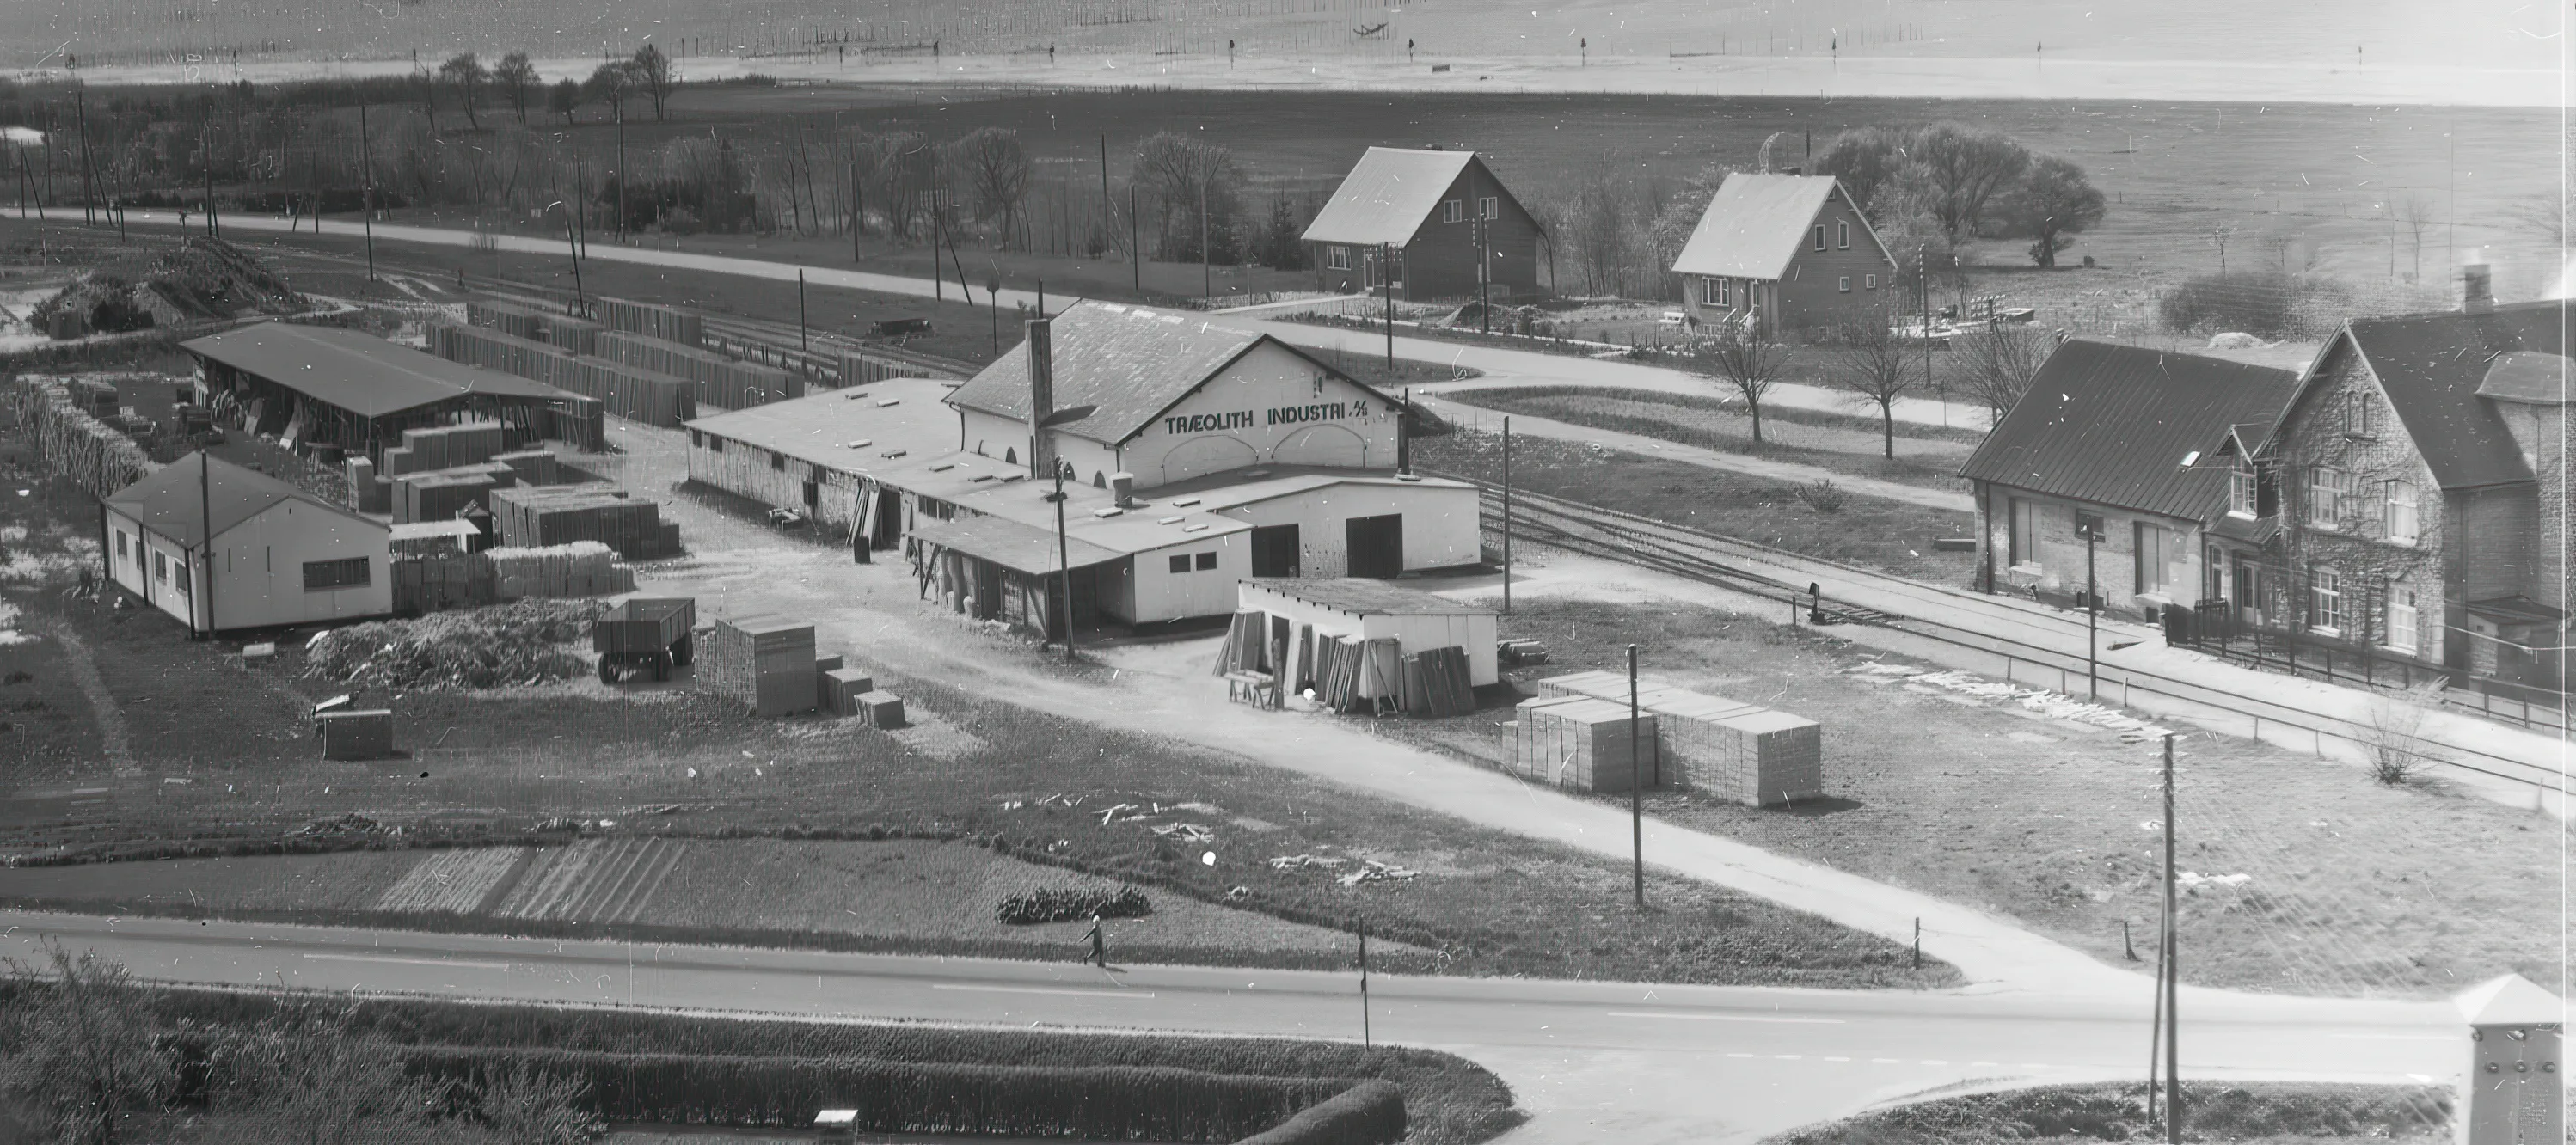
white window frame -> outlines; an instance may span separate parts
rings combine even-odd
[[[1852,288],[1852,280],[1849,275],[1838,276],[1838,292],[1843,293],[1849,293]]]
[[[2171,557],[2180,550],[2182,535],[2176,531],[2147,521],[2133,521],[2134,586],[2136,594],[2170,597],[2179,578],[2172,576],[2176,562]]]
[[[1813,250],[1820,252],[1828,250],[1826,228],[1821,222],[1813,226]]]
[[[2311,567],[2308,609],[2310,631],[2329,636],[2341,636],[2347,618],[2345,596],[2339,571],[2330,566],[2316,565]]]
[[[1865,289],[1874,290],[1878,288],[1878,275],[1872,273],[1864,276],[1864,283]]]
[[[1727,279],[1715,277],[1705,277],[1701,279],[1703,305],[1722,307],[1730,306],[1730,292]]]
[[[2007,498],[2007,559],[2011,568],[2037,570],[2042,566],[2039,557],[2040,507],[2038,502],[2021,498]]]
[[[2413,545],[2420,540],[2420,492],[2411,480],[2391,479],[2383,482],[2384,511],[2383,518],[2384,538],[2393,543]]]
[[[1349,246],[1337,245],[1328,245],[1325,254],[1325,269],[1330,270],[1348,271],[1352,269]]]
[[[2343,412],[2344,420],[2343,433],[2349,437],[2363,439],[2374,438],[2373,415],[2373,405],[2367,393],[2356,391],[2346,395]]]
[[[2406,655],[2418,655],[2420,650],[2421,626],[2420,596],[2416,588],[2402,581],[2389,585],[2386,604],[2387,630],[2383,639],[2383,646]]]
[[[2230,472],[2229,499],[2228,512],[2230,516],[2253,519],[2257,516],[2259,505],[2259,477],[2254,465],[2241,459]]]
[[[1837,249],[1844,250],[1850,249],[1850,223],[1846,220],[1838,220],[1836,225]]]
[[[1499,199],[1495,196],[1486,196],[1478,199],[1478,207],[1479,217],[1483,220],[1491,221],[1499,218]]]
[[[2344,471],[2328,466],[2313,466],[2311,472],[2308,487],[2307,523],[2310,527],[2330,531],[2341,531],[2340,519],[2348,475]]]
[[[1463,200],[1457,199],[1448,199],[1443,201],[1442,205],[1443,223],[1452,224],[1462,221],[1463,215]]]

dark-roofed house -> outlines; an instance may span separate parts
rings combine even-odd
[[[103,536],[111,581],[201,633],[385,616],[392,609],[388,527],[270,476],[217,460],[210,462],[202,451],[179,459],[102,500]]]
[[[553,431],[555,415],[596,421],[596,401],[540,382],[450,361],[357,330],[268,321],[192,340],[180,346],[199,362],[200,388],[208,399],[239,404],[254,431],[342,449],[381,462],[381,449],[400,445],[403,430],[472,421],[498,421],[503,426],[505,447],[514,450]]]
[[[1475,152],[1369,147],[1303,234],[1321,289],[1344,291],[1376,290],[1392,278],[1396,295],[1412,300],[1474,297],[1489,278],[1495,299],[1540,293],[1540,226]]]
[[[2489,677],[2554,686],[2568,613],[2566,464],[2570,302],[2547,302],[2351,321],[2320,353],[2266,449],[2285,493],[2273,562],[2280,574],[2257,596],[2274,625]]]
[[[2297,373],[2214,358],[2078,339],[2059,344],[2026,391],[1960,471],[1973,483],[1981,520],[1978,575],[1985,589],[2080,601],[2088,582],[2087,532],[2092,533],[2091,584],[2105,609],[2152,616],[2169,603],[2188,607],[2219,593],[2218,534],[2269,511],[2270,500],[2250,469],[2238,472],[2244,442],[2260,443],[2297,390]]]
[[[1737,172],[1727,176],[1670,269],[1682,279],[1686,314],[1698,325],[1758,321],[1773,332],[1834,322],[1859,311],[1879,316],[1905,303],[1893,294],[1896,263],[1835,177]]]

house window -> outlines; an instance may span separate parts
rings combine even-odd
[[[169,578],[168,565],[166,554],[155,550],[152,562],[154,578],[158,581],[167,582]]]
[[[2384,483],[2385,497],[2385,511],[2384,520],[2385,538],[2391,542],[2413,544],[2419,539],[2419,494],[2414,484],[2404,480],[2389,480]]]
[[[2016,567],[2037,567],[2039,563],[2038,539],[2040,516],[2037,503],[2016,498],[2009,501],[2008,534],[2009,563]]]
[[[1462,200],[1453,199],[1442,202],[1443,223],[1456,223],[1462,220]]]
[[[119,561],[127,559],[128,551],[128,535],[122,530],[116,530],[115,534],[116,556]]]
[[[1838,221],[1836,227],[1837,249],[1850,249],[1850,227],[1848,221]]]
[[[1173,574],[1183,574],[1191,571],[1191,558],[1187,553],[1168,557],[1168,571]]]
[[[1852,280],[1850,276],[1839,276],[1838,281],[1838,288],[1839,292],[1846,293],[1850,292],[1852,287]]]
[[[2420,615],[2417,589],[2399,583],[2388,590],[2386,614],[2387,620],[2386,646],[2393,650],[2412,655],[2418,652]]]
[[[786,460],[783,454],[772,453],[770,457],[770,467],[776,471],[784,471],[786,467]]]
[[[706,445],[711,453],[720,454],[724,452],[725,443],[723,439],[711,434],[706,436]]]
[[[2339,573],[2328,566],[2312,566],[2309,625],[2318,632],[2328,635],[2341,635],[2345,621],[2344,602]]]
[[[1873,273],[1864,276],[1864,283],[1865,289],[1874,290],[1878,287],[1878,276]]]
[[[702,431],[692,429],[690,432],[690,442],[693,447],[700,447],[704,444]]]
[[[2135,592],[2141,595],[2169,596],[2176,582],[2174,573],[2183,551],[2180,535],[2171,530],[2145,522],[2136,522],[2135,527]]]
[[[1826,232],[1826,228],[1821,224],[1817,224],[1813,229],[1813,249],[1817,251],[1823,251],[1828,250]]]
[[[2357,392],[2346,395],[2344,405],[2344,433],[2350,437],[2367,439],[2373,437],[2373,405],[2368,394]]]
[[[2308,522],[2312,527],[2328,530],[2338,530],[2343,507],[2342,503],[2343,493],[2349,480],[2349,475],[2332,467],[2318,466],[2312,468],[2309,489],[2309,507]]]
[[[1479,204],[1479,215],[1482,220],[1494,220],[1499,218],[1498,197],[1480,197]]]
[[[2257,498],[2258,488],[2257,475],[2251,463],[2240,460],[2230,473],[2229,515],[2250,518],[2257,516]]]
[[[361,556],[343,559],[305,562],[301,565],[305,591],[316,591],[369,585],[370,579],[370,558]]]
[[[188,593],[191,588],[191,570],[184,556],[179,560],[173,563],[175,567],[175,581],[174,586],[180,593]]]
[[[1729,285],[1729,280],[1721,278],[1703,278],[1703,299],[1705,304],[1724,307],[1731,306],[1731,291]]]
[[[1350,249],[1344,246],[1327,246],[1325,253],[1325,265],[1328,270],[1351,270]]]
[[[1195,568],[1199,571],[1211,571],[1216,569],[1218,565],[1218,554],[1214,552],[1202,552],[1195,555]]]

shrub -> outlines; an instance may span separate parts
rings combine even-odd
[[[2294,331],[2297,300],[2312,289],[2305,281],[2279,272],[2243,272],[2193,277],[2167,291],[2158,301],[2158,319],[2167,330],[2182,333],[2246,332],[2269,338],[2286,337]]]
[[[1093,889],[1075,890],[1043,888],[1006,897],[996,906],[995,917],[1006,924],[1021,925],[1085,919],[1096,916],[1104,918],[1135,918],[1151,914],[1151,906],[1146,896],[1135,887],[1127,886],[1114,891]]]
[[[1796,486],[1795,495],[1799,501],[1820,513],[1831,514],[1837,513],[1845,506],[1847,494],[1829,478],[1819,478],[1813,482]]]
[[[1323,1102],[1310,1106],[1269,1130],[1243,1139],[1238,1145],[1386,1145],[1404,1140],[1408,1128],[1401,1089],[1383,1080],[1366,1080]]]

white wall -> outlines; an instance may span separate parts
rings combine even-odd
[[[1263,343],[1159,417],[1123,447],[1126,466],[1142,489],[1221,470],[1259,464],[1299,464],[1391,468],[1396,458],[1397,410],[1279,345]]]
[[[111,509],[107,513],[110,531],[109,554],[112,580],[184,624],[200,625],[203,612],[192,612],[192,603],[201,609],[202,603],[189,600],[194,593],[183,593],[176,588],[179,569],[188,558],[182,547],[167,539],[143,533],[137,522]],[[163,575],[155,578],[153,554],[161,555]],[[116,534],[124,534],[124,556],[118,557]],[[192,591],[199,582],[192,571],[191,582]]]
[[[289,499],[228,530],[215,539],[214,628],[228,630],[383,616],[393,610],[388,528]],[[167,538],[143,533],[133,519],[108,511],[110,570],[113,580],[184,624],[203,622],[207,610],[205,555],[183,553],[182,547]],[[303,587],[303,563],[362,556],[370,560],[367,585],[307,592]],[[190,592],[177,589],[179,562],[191,561]],[[162,554],[169,575],[155,578],[150,554]],[[115,533],[126,534],[126,555],[117,557]]]
[[[1366,638],[1395,638],[1404,654],[1408,655],[1440,647],[1459,646],[1470,660],[1471,684],[1480,687],[1498,682],[1497,643],[1497,621],[1493,615],[1374,615],[1366,618],[1361,631]]]
[[[1477,493],[1474,489],[1427,485],[1383,484],[1337,484],[1307,492],[1221,509],[1220,514],[1257,525],[1299,524],[1300,574],[1307,577],[1346,576],[1348,565],[1346,521],[1350,518],[1401,513],[1404,518],[1404,569],[1408,571],[1466,565],[1481,559]]]
[[[1133,622],[1143,623],[1228,614],[1236,609],[1239,581],[1250,576],[1250,533],[1239,531],[1136,554],[1128,563],[1132,566]],[[1210,552],[1217,554],[1216,568],[1198,570],[1196,555]],[[1190,572],[1170,572],[1170,559],[1176,556],[1190,557]],[[1126,586],[1111,587],[1104,577],[1103,596],[1125,592]]]
[[[862,480],[849,472],[810,464],[792,457],[783,458],[783,468],[773,467],[774,452],[737,440],[725,439],[721,453],[711,448],[710,435],[693,432],[687,460],[691,479],[776,507],[806,512],[803,486],[810,478],[820,485],[811,514],[817,522],[845,537],[854,517]]]

